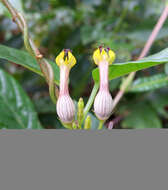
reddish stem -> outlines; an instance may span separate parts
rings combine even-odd
[[[166,5],[164,10],[163,10],[162,14],[158,20],[158,21],[153,30],[151,34],[142,51],[140,55],[137,60],[141,59],[146,56],[150,49],[158,33],[162,27],[168,15],[168,5]],[[113,110],[119,102],[120,100],[123,96],[125,92],[126,88],[124,90],[120,90],[117,94],[114,100],[114,103]],[[136,72],[131,72],[133,73],[130,73],[128,77],[130,77],[132,74],[132,78],[134,78]]]
[[[146,56],[152,45],[158,33],[162,27],[168,15],[168,6],[166,5],[164,10],[163,10],[162,14],[159,19],[152,32],[142,51],[138,59],[138,60]]]

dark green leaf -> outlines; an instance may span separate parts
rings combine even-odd
[[[121,83],[121,78],[117,78],[115,79],[110,81],[109,84],[109,88],[111,92],[119,87],[120,81]]]
[[[128,90],[130,92],[143,92],[153,90],[164,87],[168,85],[168,76],[166,74],[162,73],[163,74],[157,74],[153,76],[147,77],[138,78],[138,79],[133,82],[131,86]]]
[[[162,127],[161,122],[157,114],[151,105],[147,102],[140,102],[135,104],[129,105],[128,112],[129,112],[128,116],[126,116],[122,123],[122,127],[125,128],[132,128],[136,129],[149,128],[160,128]]]
[[[30,100],[26,94],[17,82],[13,77],[6,73],[2,70],[0,70],[0,121],[0,128],[15,129],[38,129],[42,128],[39,122],[38,118],[31,101]]]
[[[39,114],[43,114],[50,113],[55,114],[56,117],[56,107],[51,100],[49,96],[45,96],[47,97],[43,97],[36,99],[38,98],[34,98],[33,101],[36,109]]]
[[[161,92],[161,90],[154,93],[150,93],[147,98],[148,98],[148,99],[151,103],[151,104],[155,110],[156,110],[158,114],[166,118],[167,120],[168,118],[168,113],[165,108],[168,107],[168,102],[167,93],[168,93],[167,89],[165,89],[163,90]]]
[[[39,117],[42,124],[46,129],[66,129],[61,123],[57,117],[56,113],[54,114],[40,114]]]
[[[44,76],[43,75],[41,71],[39,66],[34,58],[27,53],[27,52],[19,50],[2,45],[0,45],[0,58],[5,59],[11,62],[13,62],[26,68],[42,76]],[[55,80],[56,84],[59,84],[59,69],[57,65],[54,62],[50,61],[50,63],[53,69],[55,77]]]
[[[145,30],[134,31],[134,32],[123,34],[125,35],[130,39],[135,41],[136,42],[140,41],[145,42],[147,41],[150,35],[152,30],[147,30],[143,29]],[[168,28],[166,27],[165,27],[161,29],[155,40],[158,40],[164,38],[168,36],[167,30]]]
[[[131,72],[138,71],[144,69],[161,64],[168,62],[168,48],[165,49],[158,53],[140,60],[138,61],[133,61],[122,63],[115,63],[110,66],[109,71],[109,80],[111,80],[118,77],[128,74]],[[97,68],[93,70],[92,74],[93,78],[95,81],[99,81],[99,73],[98,68]]]

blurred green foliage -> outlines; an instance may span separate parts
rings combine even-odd
[[[69,48],[73,50],[73,54],[77,57],[78,63],[72,70],[70,75],[71,79],[70,84],[70,92],[76,101],[82,96],[86,102],[92,89],[93,83],[91,72],[95,66],[92,60],[92,52],[97,46],[102,45],[108,46],[116,52],[117,57],[116,62],[125,62],[131,60],[135,60],[138,56],[154,26],[164,7],[164,1],[158,0],[22,0],[18,1],[14,0],[9,1],[18,9],[24,12],[29,24],[30,33],[42,53],[48,58],[54,61],[57,54],[64,48]],[[167,80],[164,84],[156,88],[150,88],[146,91],[127,92],[118,106],[116,112],[110,117],[109,121],[121,116],[121,119],[115,124],[114,128],[146,128],[150,127],[155,128],[168,127],[168,122],[166,122],[168,115],[168,100],[165,95],[168,91]],[[35,74],[13,63],[9,63],[3,60],[0,60],[1,69],[2,68],[11,74],[17,79],[34,103],[39,116],[40,121],[45,128],[62,128],[56,116],[55,107],[49,99],[48,88],[44,80]],[[10,19],[6,10],[0,3],[0,44],[24,50],[22,36],[16,26]],[[149,54],[153,54],[167,47],[168,37],[168,22],[166,21],[163,28],[160,32]],[[141,71],[136,74],[137,81],[139,78],[150,77],[162,73],[163,77],[168,71],[167,66],[163,65]],[[110,81],[110,87],[113,98],[118,90],[122,78],[118,78]],[[148,78],[144,81],[148,84]]]

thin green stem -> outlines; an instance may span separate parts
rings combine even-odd
[[[99,83],[95,83],[90,96],[88,101],[84,109],[84,113],[82,121],[82,124],[84,120],[91,107],[92,106],[96,95],[99,88]]]
[[[50,96],[53,102],[56,103],[56,95],[58,91],[57,87],[54,83],[54,73],[52,68],[48,61],[44,59],[42,54],[40,53],[38,49],[35,45],[33,41],[30,37],[29,35],[27,23],[23,15],[16,10],[11,4],[8,0],[1,0],[3,4],[4,4],[11,14],[14,22],[16,23],[23,34],[24,42],[25,47],[28,52],[34,57],[35,57],[45,78],[48,83]]]
[[[24,44],[28,52],[34,57],[36,56],[36,55],[33,50],[30,44],[29,34],[28,29],[27,23],[24,17],[21,13],[17,13],[17,14],[21,21],[23,28],[23,34]]]

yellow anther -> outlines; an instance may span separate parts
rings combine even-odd
[[[64,49],[56,58],[55,60],[57,65],[60,66],[64,64],[71,68],[72,67],[76,64],[76,59],[73,55],[69,49]]]
[[[96,65],[97,63],[97,65],[102,61],[106,61],[110,64],[112,64],[115,59],[115,53],[111,50],[108,48],[104,48],[100,46],[99,48],[94,51],[93,55],[93,59]]]

